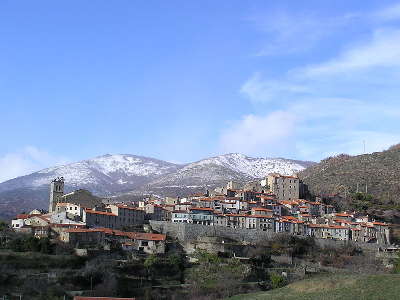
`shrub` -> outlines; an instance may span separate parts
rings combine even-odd
[[[275,273],[271,273],[270,275],[270,279],[272,288],[279,288],[285,286],[287,283],[286,278],[282,276]]]

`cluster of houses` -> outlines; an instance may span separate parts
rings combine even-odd
[[[64,182],[63,178],[57,178],[51,182],[49,212],[43,213],[37,210],[33,210],[28,214],[21,214],[16,216],[12,221],[11,225],[14,230],[20,232],[30,233],[39,238],[48,237],[71,245],[76,248],[81,248],[86,249],[100,245],[107,250],[114,246],[118,246],[127,251],[134,251],[151,254],[154,253],[164,253],[166,236],[162,234],[158,234],[132,231],[132,229],[142,229],[145,217],[145,211],[139,208],[122,204],[106,204],[99,198],[94,196],[89,192],[85,190],[78,190],[68,194],[64,194]]]
[[[17,216],[12,222],[12,228],[17,231],[31,232],[38,237],[48,236],[78,247],[94,244],[111,245],[118,243],[124,250],[151,253],[164,253],[166,235],[133,231],[150,220],[217,226],[274,232],[328,239],[383,244],[390,244],[388,224],[375,221],[364,215],[354,212],[337,213],[332,205],[325,204],[318,198],[314,201],[300,199],[303,187],[301,182],[296,176],[284,176],[277,174],[272,174],[258,182],[251,182],[242,187],[231,181],[227,185],[205,193],[196,194],[181,198],[165,197],[167,198],[152,197],[128,204],[118,203],[108,203],[85,190],[80,190],[64,195],[64,178],[57,178],[51,182],[49,213],[45,213],[35,210],[27,214]]]
[[[166,219],[174,223],[187,223],[236,228],[256,229],[278,233],[282,232],[295,235],[308,236],[317,238],[360,242],[367,243],[390,244],[389,233],[389,224],[375,221],[368,216],[355,212],[349,212],[337,213],[332,205],[323,204],[319,197],[314,201],[300,199],[301,183],[297,177],[274,174],[269,176],[262,181],[248,184],[242,189],[238,189],[235,183],[229,182],[226,187],[217,189],[208,195],[197,194],[186,198],[178,199],[173,203],[167,198],[164,209],[171,211],[171,217]]]

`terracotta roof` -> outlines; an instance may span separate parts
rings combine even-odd
[[[277,177],[280,178],[278,177],[287,178],[298,179],[298,177],[293,176],[289,176],[277,174],[271,174],[269,175],[273,177]]]
[[[190,197],[203,197],[204,195],[204,193],[196,193],[189,196]]]
[[[87,225],[83,224],[70,224],[66,223],[68,224],[62,223],[64,224],[55,223],[51,223],[50,226],[53,227],[84,227]]]
[[[272,219],[276,218],[272,216],[260,215],[246,215],[246,217],[253,218],[251,217],[258,218],[262,218]]]
[[[384,226],[389,226],[389,224],[378,222],[372,222],[373,225]]]
[[[348,227],[336,225],[330,225],[327,227],[334,229],[350,229]]]
[[[100,229],[92,228],[72,228],[67,230],[64,232],[77,233],[94,232],[103,232],[103,230],[99,228]]]
[[[251,217],[251,215],[239,214],[225,214],[225,216],[232,217]]]
[[[118,216],[114,214],[109,212],[100,211],[96,211],[89,209],[85,209],[86,213],[96,214],[103,215],[116,216]]]
[[[337,213],[334,215],[344,217],[350,217],[352,216],[346,213]]]
[[[213,202],[214,200],[210,198],[202,198],[200,199],[199,200],[199,201],[208,202]]]
[[[272,212],[272,210],[270,209],[259,207],[253,207],[252,210],[257,211],[265,211]]]
[[[211,208],[205,208],[197,207],[193,207],[189,209],[192,210],[202,210],[209,211],[213,211],[213,209]]]
[[[16,219],[26,219],[30,217],[28,214],[18,214],[16,217]]]
[[[38,218],[46,222],[50,222],[50,218],[49,216],[41,215],[30,215],[29,218],[37,217]]]
[[[347,227],[337,225],[333,225],[319,224],[308,224],[309,227],[316,228],[321,228],[338,229],[350,229]]]
[[[140,210],[138,208],[126,206],[127,205],[116,205],[118,208],[123,209],[136,210]]]
[[[133,233],[132,236],[134,239],[145,240],[159,241],[163,241],[166,239],[166,235],[161,234],[147,233]]]

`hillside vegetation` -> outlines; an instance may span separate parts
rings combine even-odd
[[[315,165],[314,165],[299,173],[299,176],[308,187],[313,195],[338,193],[345,197],[357,191],[357,185],[360,192],[365,192],[367,186],[367,193],[370,194],[382,204],[400,204],[400,145],[396,145],[385,151],[362,155],[354,156],[350,156],[344,154],[328,158]]]
[[[317,277],[310,279],[299,281],[282,288],[276,289],[266,292],[239,295],[229,298],[231,300],[276,300],[314,300],[359,300],[392,300],[399,299],[400,291],[400,275],[385,274],[383,275],[355,275],[329,276]]]

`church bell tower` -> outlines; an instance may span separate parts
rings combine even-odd
[[[49,212],[54,212],[55,210],[56,204],[60,202],[62,197],[64,194],[64,178],[62,177],[57,177],[56,179],[52,180],[50,187],[50,195]]]

